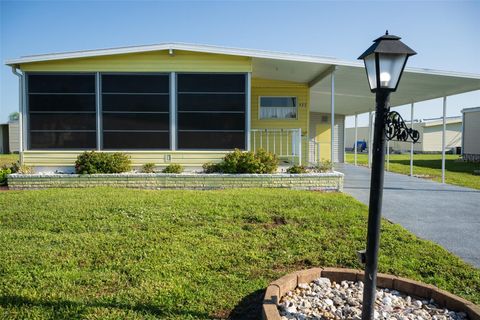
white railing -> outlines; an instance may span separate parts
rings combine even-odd
[[[291,161],[292,163],[297,162],[301,165],[302,159],[302,142],[301,129],[272,129],[251,129],[251,146],[252,150],[264,149],[277,155],[279,158]]]

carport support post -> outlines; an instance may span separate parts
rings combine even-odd
[[[386,147],[387,163],[387,171],[389,171],[389,165],[390,157],[390,153],[389,146],[390,142],[391,141],[387,140]]]
[[[374,133],[372,166],[370,190],[367,241],[366,257],[365,278],[364,277],[365,285],[363,295],[362,320],[373,319],[374,311],[378,261],[378,256],[380,236],[381,215],[383,192],[384,176],[385,146],[385,117],[389,100],[390,92],[386,90],[378,90],[376,93],[376,105]]]
[[[368,152],[367,154],[368,158],[368,168],[371,168],[371,158],[372,140],[371,138],[372,134],[372,111],[370,111],[369,113],[369,117],[368,134],[368,146],[367,144]]]
[[[357,142],[358,136],[357,138],[358,121],[358,116],[359,115],[355,114],[355,126],[354,143],[354,165],[357,166]]]
[[[445,95],[443,98],[443,120],[442,139],[442,183],[445,183],[445,158],[446,130],[446,114],[447,102],[447,98]]]
[[[412,140],[410,148],[410,176],[413,176],[413,160],[414,144]],[[411,103],[411,123],[410,121],[411,127],[409,128],[413,129],[414,109],[414,103]]]

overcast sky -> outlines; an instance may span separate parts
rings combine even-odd
[[[393,34],[401,36],[404,42],[419,53],[409,61],[409,66],[480,74],[480,1],[356,1],[352,2],[340,1],[212,1],[208,2],[200,1],[61,1],[57,2],[41,1],[10,1],[0,0],[0,59],[2,63],[0,75],[0,122],[6,122],[9,113],[18,110],[18,80],[3,63],[6,59],[35,54],[170,42],[182,42],[219,45],[335,57],[347,60],[354,60],[370,45],[371,41],[388,30]],[[448,100],[448,116],[460,115],[461,108],[480,106],[480,91],[451,97]],[[417,104],[416,116],[420,118],[430,118],[442,116],[442,103],[439,99]],[[409,106],[398,108],[405,118],[409,118]],[[360,116],[360,125],[367,124],[367,116]],[[352,119],[347,119],[347,125],[353,125]]]

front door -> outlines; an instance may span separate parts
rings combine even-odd
[[[330,124],[326,123],[327,124],[316,124],[316,133],[315,140],[317,144],[316,159],[325,160],[331,160],[331,151],[330,147],[331,139],[331,128]]]

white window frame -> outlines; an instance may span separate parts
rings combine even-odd
[[[270,95],[266,96],[259,96],[258,99],[258,120],[267,121],[291,121],[298,120],[299,112],[299,107],[298,96],[292,96],[294,95],[288,96],[279,96]],[[263,98],[295,98],[295,106],[296,110],[294,118],[262,118],[261,115],[261,108],[262,110],[261,99]]]

